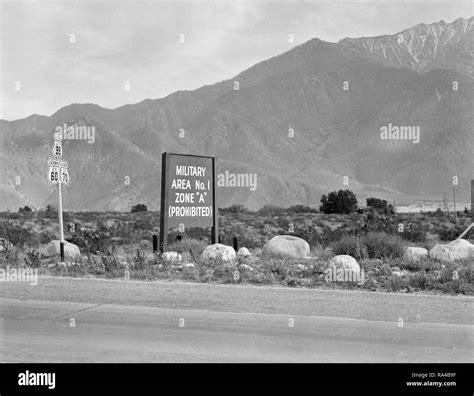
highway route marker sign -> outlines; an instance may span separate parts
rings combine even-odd
[[[61,185],[70,183],[69,182],[68,163],[61,159],[63,154],[62,145],[62,137],[60,133],[54,133],[53,157],[48,159],[48,163],[49,167],[48,172],[48,179],[52,184],[57,184],[58,188],[59,207],[58,212],[60,232],[60,249],[61,261],[64,262],[64,240],[63,219],[62,196]]]

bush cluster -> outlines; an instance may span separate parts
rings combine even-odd
[[[362,236],[346,236],[331,245],[333,252],[337,255],[349,255],[359,260],[370,259],[392,259],[402,257],[404,253],[404,247],[400,238],[395,235],[390,235],[383,233],[371,232]]]

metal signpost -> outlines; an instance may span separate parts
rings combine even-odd
[[[60,232],[60,249],[61,261],[64,262],[64,238],[62,208],[62,196],[61,185],[69,183],[68,165],[66,161],[61,160],[62,154],[62,138],[61,133],[54,133],[54,141],[53,152],[54,158],[49,158],[48,163],[49,167],[48,176],[50,182],[58,185],[59,205],[58,211]]]
[[[218,239],[218,227],[215,194],[215,157],[165,153],[162,156],[161,212],[160,219],[160,239],[159,248],[161,253],[166,252],[168,229],[177,228],[182,232],[189,227],[200,227],[204,228],[211,227],[211,243],[216,243]]]

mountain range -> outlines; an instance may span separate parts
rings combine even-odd
[[[71,182],[63,188],[64,210],[129,210],[132,205],[143,202],[151,209],[160,209],[161,153],[166,152],[217,156],[217,172],[257,174],[257,187],[254,192],[245,187],[218,187],[217,202],[221,208],[240,203],[253,210],[267,204],[282,206],[301,204],[318,206],[321,195],[341,188],[353,190],[361,200],[373,196],[397,202],[436,199],[453,190],[453,177],[458,177],[457,196],[469,201],[470,180],[474,178],[474,48],[474,17],[447,22],[421,24],[393,35],[365,38],[346,38],[336,43],[313,39],[282,54],[257,64],[230,79],[192,91],[179,91],[161,99],[150,99],[110,110],[94,104],[71,104],[48,116],[35,115],[15,121],[0,120],[0,210],[16,210],[21,206],[43,207],[57,201],[56,188],[47,181],[47,160],[51,153],[55,127],[63,125],[83,125],[95,128],[95,140],[63,140],[64,158],[68,161]],[[386,140],[380,132],[385,128],[391,132]],[[419,130],[419,142],[411,135]]]

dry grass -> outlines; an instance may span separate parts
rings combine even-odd
[[[461,216],[455,221],[437,215],[417,214],[402,214],[394,221],[417,224],[419,230],[427,230],[423,242],[416,243],[405,239],[403,234],[365,233],[352,233],[364,217],[357,215],[342,215],[277,211],[273,210],[266,214],[250,213],[226,213],[220,216],[220,228],[224,244],[232,245],[232,237],[238,237],[240,246],[247,246],[252,252],[252,258],[238,260],[233,266],[217,261],[204,261],[199,256],[208,244],[208,230],[188,230],[182,242],[176,242],[176,233],[170,233],[169,250],[180,252],[184,258],[182,263],[164,262],[159,255],[152,253],[151,236],[158,233],[159,215],[155,213],[69,213],[65,215],[66,240],[78,245],[83,255],[65,266],[60,264],[58,258],[41,258],[38,252],[39,246],[57,237],[58,229],[54,213],[39,213],[24,215],[0,212],[0,237],[5,237],[15,244],[15,250],[0,255],[0,267],[4,269],[8,265],[18,267],[27,266],[39,269],[42,274],[140,279],[163,279],[223,283],[278,284],[293,287],[321,287],[395,291],[433,291],[445,293],[472,295],[472,261],[466,260],[451,264],[425,259],[418,262],[409,262],[400,255],[405,245],[428,247],[439,242],[447,232],[441,235],[436,234],[436,230],[455,230],[467,226],[470,218]],[[278,234],[290,234],[300,236],[311,244],[311,259],[292,259],[261,256],[261,248],[265,241]],[[364,271],[364,282],[328,282],[325,278],[325,271],[330,260],[334,255],[348,253],[356,257]],[[289,224],[293,225],[294,233],[289,232]],[[240,264],[247,264],[252,270],[246,268]],[[74,229],[67,227],[74,223]],[[190,262],[194,266],[184,266]]]

